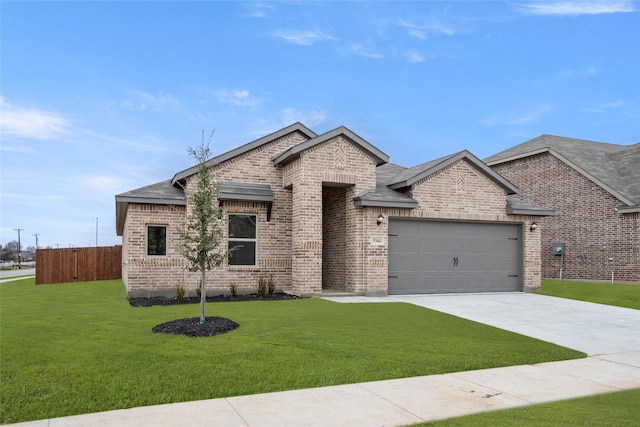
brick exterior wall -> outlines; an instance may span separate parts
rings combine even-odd
[[[556,216],[541,219],[542,250],[541,255],[543,278],[559,278],[561,257],[552,254],[552,243],[557,242],[565,243],[563,279],[611,280],[612,272],[615,280],[640,282],[640,215],[636,213],[623,215],[616,212],[615,208],[623,203],[608,192],[557,158],[548,153],[543,153],[492,166],[492,168],[519,187],[522,199],[556,210]]]
[[[267,221],[268,203],[241,201],[223,201],[225,213],[222,227],[226,249],[227,218],[229,214],[254,214],[257,218],[257,260],[255,266],[231,266],[226,263],[208,272],[206,288],[209,295],[228,293],[230,284],[235,283],[241,293],[255,292],[259,275],[272,276],[278,290],[301,295],[319,295],[323,288],[363,295],[386,295],[388,287],[388,221],[392,216],[472,221],[523,223],[527,230],[532,221],[540,222],[538,218],[506,215],[505,191],[465,161],[460,161],[414,185],[411,192],[420,205],[414,210],[355,207],[353,197],[360,191],[376,187],[375,161],[369,154],[341,135],[305,150],[299,158],[284,166],[274,166],[272,157],[306,140],[304,135],[294,132],[211,168],[213,179],[239,182],[269,184],[273,192],[271,219]],[[123,280],[129,297],[176,296],[176,286],[184,286],[188,295],[195,295],[200,277],[198,273],[187,271],[185,262],[180,253],[180,231],[184,226],[189,207],[152,205],[129,203],[123,233]],[[540,282],[540,232],[524,234],[524,290],[538,289]],[[146,257],[146,228],[148,224],[168,226],[168,252],[166,257]],[[383,224],[377,226],[376,219],[381,212],[385,217]],[[186,183],[187,194],[194,187],[190,181]]]

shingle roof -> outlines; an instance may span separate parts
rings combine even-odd
[[[407,208],[409,209],[418,207],[418,202],[405,192],[391,189],[386,184],[395,176],[407,168],[391,163],[387,163],[376,168],[376,188],[362,191],[355,195],[353,199],[356,206],[367,206],[397,208]]]
[[[640,153],[640,144],[622,145],[604,143],[550,135],[544,135],[515,146],[486,158],[485,162],[491,166],[538,154],[547,152],[559,159],[619,199],[630,208],[638,208],[640,204]]]
[[[115,196],[116,204],[116,231],[117,235],[122,235],[128,204],[129,203],[155,204],[172,205],[186,205],[186,200],[183,189],[173,185],[169,179],[161,182],[153,184],[126,192]]]

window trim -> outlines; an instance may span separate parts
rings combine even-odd
[[[152,257],[168,257],[168,224],[146,224],[145,229],[145,256]],[[150,227],[160,227],[164,228],[165,232],[164,241],[164,254],[149,254],[149,231]]]
[[[255,244],[254,255],[254,264],[233,264],[229,262],[232,257],[231,253],[227,257],[227,265],[234,268],[251,267],[256,267],[258,264],[258,220],[259,216],[257,214],[253,213],[233,212],[235,213],[228,213],[227,218],[227,249],[229,249],[229,244],[232,242],[238,242],[238,246],[243,242],[252,242]],[[234,238],[230,237],[230,232],[229,228],[231,224],[231,220],[230,220],[232,216],[250,216],[254,217],[255,221],[255,238]]]

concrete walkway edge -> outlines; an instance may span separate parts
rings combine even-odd
[[[162,427],[189,426],[225,427],[230,426],[258,427],[287,426],[399,426],[489,411],[613,392],[640,387],[640,351],[591,357],[583,359],[427,376],[224,398],[144,407],[13,424],[22,427],[100,427],[129,425]]]

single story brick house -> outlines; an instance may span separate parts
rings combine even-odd
[[[259,275],[272,276],[278,290],[304,296],[335,292],[357,295],[378,295],[420,293],[524,291],[539,290],[541,276],[540,255],[540,225],[542,217],[555,214],[552,210],[517,198],[518,188],[467,150],[408,168],[390,163],[387,155],[346,127],[340,127],[320,135],[300,123],[296,123],[209,160],[207,164],[218,187],[218,203],[224,207],[224,238],[228,248],[238,247],[222,266],[208,273],[207,290],[212,295],[229,292],[230,283],[236,283],[239,292],[254,292]],[[172,179],[116,195],[116,227],[123,244],[123,281],[128,297],[175,296],[177,286],[183,286],[189,294],[195,294],[199,276],[186,270],[180,251],[180,234],[189,208],[185,194],[194,188],[196,166],[175,174]]]
[[[556,212],[556,216],[541,218],[542,276],[548,278],[558,278],[562,266],[564,279],[611,280],[640,282],[640,143],[629,145],[619,145],[548,135],[543,135],[488,157],[485,161],[492,169],[519,187],[520,196],[531,202],[548,207]],[[554,255],[554,243],[564,243],[564,256]]]

